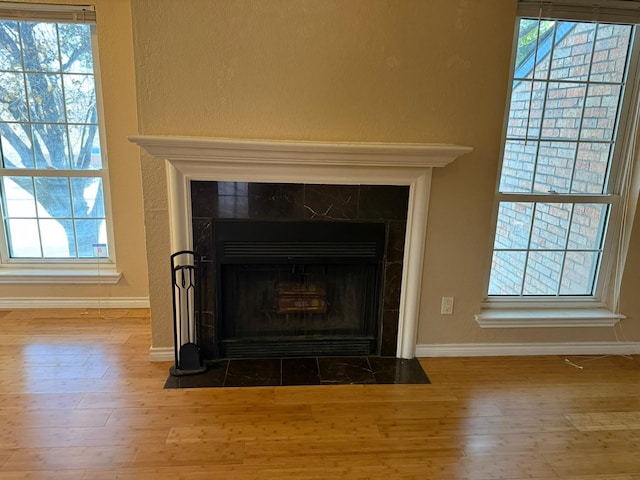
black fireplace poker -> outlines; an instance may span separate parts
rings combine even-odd
[[[207,368],[203,362],[197,334],[201,310],[200,306],[201,296],[200,288],[201,260],[200,255],[192,251],[182,250],[171,255],[172,290],[174,332],[174,346],[175,364],[170,369],[170,374],[174,376],[192,375],[205,372]]]

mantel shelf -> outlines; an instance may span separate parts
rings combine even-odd
[[[171,162],[190,161],[222,162],[235,161],[259,164],[295,164],[393,167],[412,167],[425,168],[446,166],[460,156],[472,151],[471,147],[447,144],[349,142],[251,140],[219,138],[166,136],[133,136],[128,139],[141,147],[156,158],[165,159]]]

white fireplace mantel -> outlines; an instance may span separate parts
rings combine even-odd
[[[192,250],[190,181],[268,182],[273,183],[400,185],[409,186],[409,194],[399,318],[397,356],[401,358],[413,358],[415,354],[428,208],[432,168],[446,166],[460,156],[471,151],[471,147],[442,144],[370,143],[352,143],[252,140],[167,136],[136,136],[128,138],[157,159],[166,161],[172,251]]]

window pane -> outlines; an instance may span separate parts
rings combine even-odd
[[[589,85],[580,138],[586,140],[610,141],[612,140],[617,117],[618,104],[621,93],[621,86],[617,85]]]
[[[49,219],[41,219],[39,222],[41,231],[43,254],[45,258],[61,258],[76,257],[75,244],[73,236],[73,228],[71,220]]]
[[[526,253],[521,251],[496,251],[493,256],[492,265],[492,273],[489,286],[489,295],[520,295],[522,288],[524,269],[526,257]]]
[[[24,55],[24,59],[25,69],[29,71],[50,72],[55,72],[60,71],[60,67],[58,51],[58,43],[57,28],[56,24],[52,23],[21,22],[21,37]]]
[[[89,25],[83,24],[59,24],[58,27],[60,37],[65,40],[60,43],[63,71],[70,73],[88,73],[93,74],[94,70],[91,43],[91,34]]]
[[[594,51],[593,61],[590,80],[594,82],[605,82],[622,83],[627,61],[627,53],[629,42],[631,37],[632,27],[628,25],[604,25],[599,25]]]
[[[69,180],[63,177],[35,177],[36,191],[36,198],[38,205],[38,217],[71,218],[71,206]]]
[[[599,252],[568,252],[565,259],[560,290],[560,295],[592,295],[593,293],[595,275],[597,266],[599,262]]]
[[[538,203],[535,208],[535,212],[531,237],[530,249],[535,250],[543,250],[564,249],[566,241],[570,216],[571,216],[572,204],[554,204]]]
[[[2,180],[2,191],[4,202],[4,209],[6,216],[14,218],[36,218],[36,205],[34,195],[33,181],[31,177],[4,177]]]
[[[537,52],[534,52],[535,64],[527,66],[532,70],[534,70],[534,79],[546,79],[549,77],[550,61],[551,57],[550,53],[554,45],[556,37],[558,36],[557,28],[558,22],[551,20],[544,20],[539,23],[539,35]]]
[[[8,233],[10,257],[15,258],[39,258],[42,256],[40,244],[40,236],[37,219],[11,219],[6,222],[6,226]]]
[[[31,129],[29,124],[25,123],[0,123],[0,146],[2,154],[2,165],[6,168],[33,168],[34,164],[31,139]]]
[[[505,147],[499,191],[505,193],[528,192],[532,192],[532,183],[538,147],[538,142],[532,141],[511,140],[506,142]]]
[[[529,203],[500,202],[494,248],[499,249],[526,249],[529,244],[529,240],[533,211],[533,204]]]
[[[507,134],[508,138],[523,138],[527,137],[535,139],[539,137],[546,85],[544,82],[534,82],[526,80],[515,81],[512,88],[511,104]]]
[[[105,212],[103,200],[102,179],[94,177],[88,177],[84,178],[72,178],[71,181],[73,196],[73,203],[74,217],[79,218],[105,218]]]
[[[550,74],[550,79],[563,80],[577,80],[584,81],[588,79],[592,51],[596,28],[596,23],[558,22],[554,51]]]
[[[570,189],[576,155],[577,143],[573,142],[540,142],[538,153],[537,165],[535,175],[534,191],[544,193],[568,193]]]
[[[26,75],[27,79],[28,98],[29,102],[31,119],[32,122],[38,122],[57,123],[65,121],[64,109],[64,105],[62,101],[62,84],[60,75],[52,74],[37,74],[34,73]]]
[[[602,244],[609,206],[604,204],[576,204],[574,207],[569,235],[567,248],[571,250],[597,250],[601,248]]]
[[[571,188],[571,193],[580,193],[601,194],[605,192],[605,186],[610,158],[611,145],[607,143],[605,144],[597,143],[581,142],[578,148],[575,170]]]
[[[97,170],[102,168],[101,152],[98,125],[69,125],[68,129],[72,160],[72,168],[79,170]]]
[[[69,169],[69,161],[66,128],[64,124],[34,124],[32,128],[33,130],[33,139],[36,161],[36,168],[41,169]]]
[[[93,75],[64,75],[64,91],[67,117],[67,121],[71,123],[97,123],[97,116],[95,90]]]
[[[93,245],[100,244],[106,244],[106,233],[104,220],[75,220],[75,226],[77,234],[78,250],[78,257],[91,258],[97,255]],[[98,256],[105,256],[102,254]]]
[[[536,203],[535,207],[529,203],[501,202],[499,211],[490,284],[490,295],[514,295],[517,289],[517,278],[523,279],[523,295],[587,295],[592,290],[599,261],[609,205],[603,204]],[[516,272],[516,267],[523,269]],[[567,280],[562,276],[568,274]]]
[[[553,37],[555,22],[550,20],[546,20],[539,22],[533,19],[521,19],[519,27],[517,52],[516,53],[516,71],[515,78],[530,78],[533,67],[537,64],[539,70],[544,71],[543,76],[546,76],[546,70],[549,64],[548,59],[548,55],[545,56],[545,49],[547,51]],[[535,51],[540,47],[540,52]]]
[[[0,121],[7,122],[21,122],[28,121],[28,113],[24,81],[24,75],[20,73],[0,72],[0,82],[2,95],[0,95]]]
[[[586,91],[586,87],[582,84],[565,82],[561,83],[557,82],[549,82],[548,87],[541,137],[546,139],[559,140],[576,140],[579,135],[580,120]]]
[[[9,71],[22,71],[22,62],[21,45],[19,39],[18,23],[11,21],[0,21],[0,29],[4,37],[9,39],[9,41],[3,43],[3,48],[0,48],[0,70]]]
[[[564,254],[561,252],[551,252],[531,251],[527,259],[526,272],[525,277],[523,294],[535,296],[546,295],[556,295],[559,290],[560,276],[562,269]]]

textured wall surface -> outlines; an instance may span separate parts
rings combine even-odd
[[[140,134],[305,140],[452,143],[474,147],[473,152],[434,172],[431,192],[418,344],[487,342],[612,341],[613,331],[601,329],[482,330],[476,324],[472,315],[480,310],[491,248],[491,219],[504,116],[516,0],[441,0],[419,1],[361,0],[348,1],[312,0],[223,0],[214,2],[161,0],[131,0]],[[148,260],[150,265],[168,258],[168,221],[162,210],[163,190],[145,179],[145,199]],[[155,347],[171,346],[171,326],[166,320],[169,282],[151,272],[150,283]],[[160,181],[165,172],[162,162],[150,160],[143,162],[143,177]],[[440,316],[441,296],[455,296],[454,315]]]

